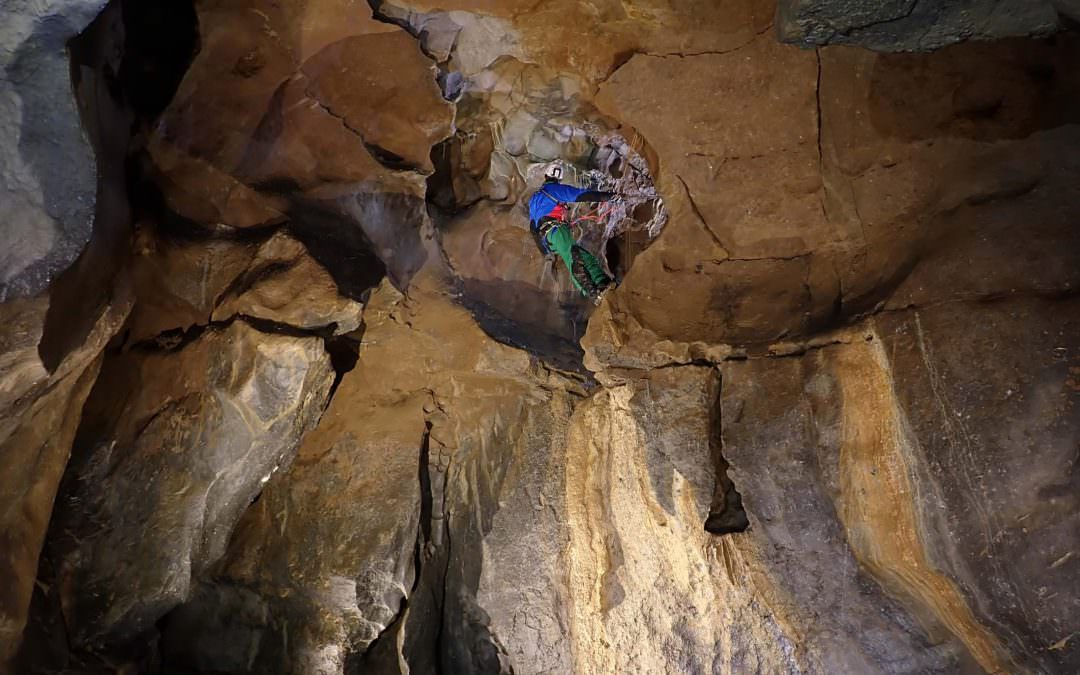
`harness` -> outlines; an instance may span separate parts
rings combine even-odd
[[[560,209],[564,212],[568,208],[568,204],[562,201],[555,198],[549,193],[548,193],[544,187],[539,188],[539,193],[543,195],[555,203],[555,209]]]

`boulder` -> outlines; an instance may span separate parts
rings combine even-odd
[[[333,379],[329,358],[320,339],[266,335],[237,320],[225,328],[208,330],[193,341],[174,350],[136,350],[107,357],[89,400],[75,444],[75,457],[57,507],[50,550],[69,633],[76,644],[120,641],[139,635],[189,595],[193,579],[202,576],[222,555],[236,521],[274,473],[289,465],[304,434],[318,421]]]
[[[163,339],[213,323],[223,324],[238,316],[264,321],[299,331],[324,331],[337,334],[351,332],[359,327],[363,309],[360,301],[346,296],[326,269],[316,261],[303,244],[282,229],[264,239],[239,240],[227,237],[195,238],[179,236],[146,221],[137,230],[132,268],[138,300],[126,331],[126,341],[131,344]]]

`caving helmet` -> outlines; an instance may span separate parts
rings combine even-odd
[[[563,167],[561,163],[556,161],[549,164],[545,171],[545,180],[550,181],[561,181],[563,177]]]

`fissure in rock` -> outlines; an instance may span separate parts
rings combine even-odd
[[[742,497],[728,474],[730,466],[723,454],[723,423],[719,392],[712,404],[710,445],[714,461],[715,479],[714,490],[709,514],[704,524],[704,529],[712,534],[721,535],[743,532],[749,528],[749,520],[743,506]],[[723,386],[722,376],[718,375],[719,387]]]

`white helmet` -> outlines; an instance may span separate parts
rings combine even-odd
[[[553,162],[547,166],[545,173],[545,178],[549,180],[561,181],[563,177],[563,168],[561,162]]]

